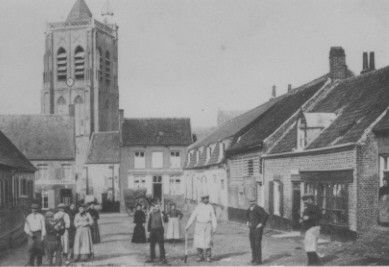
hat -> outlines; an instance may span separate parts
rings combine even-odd
[[[38,209],[41,207],[39,205],[34,203],[34,204],[31,205],[31,209]]]
[[[201,197],[201,199],[208,198],[209,198],[209,194],[202,194]]]
[[[63,203],[59,203],[61,204],[58,204],[57,208],[66,208],[66,205]]]
[[[250,203],[254,203],[252,202],[256,203],[256,199],[254,198],[250,198],[249,201]]]
[[[312,199],[313,200],[314,199],[314,195],[312,194],[304,194],[306,195],[302,196],[302,200]]]

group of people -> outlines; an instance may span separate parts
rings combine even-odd
[[[41,266],[43,256],[46,255],[48,264],[61,266],[64,258],[66,264],[69,264],[72,259],[75,261],[84,261],[93,258],[93,243],[100,243],[100,237],[98,224],[99,214],[93,203],[79,205],[78,210],[73,203],[68,208],[65,204],[61,203],[57,207],[56,212],[48,211],[44,214],[40,213],[38,204],[32,204],[31,209],[32,212],[26,217],[24,231],[28,235],[29,241],[28,249],[29,253],[29,260],[28,264],[32,266],[36,265]]]
[[[164,224],[167,224],[167,232],[166,239],[180,239],[180,221],[183,215],[173,204],[171,209],[167,212],[163,211],[159,201],[154,201],[148,215],[147,229],[149,233],[150,243],[150,259],[145,262],[150,263],[154,262],[156,257],[155,252],[155,246],[158,242],[159,248],[160,263],[168,263],[165,256],[164,239]],[[216,231],[217,225],[217,220],[213,206],[209,202],[209,196],[205,194],[201,197],[201,201],[194,210],[189,218],[185,227],[186,233],[190,228],[195,223],[194,232],[193,247],[197,249],[198,258],[196,262],[211,262],[213,242],[213,237]],[[320,232],[321,209],[314,203],[314,195],[304,195],[302,198],[305,207],[300,221],[302,228],[305,232],[304,245],[308,260],[308,265],[321,265],[320,259],[316,251]],[[252,259],[251,264],[256,265],[262,264],[262,242],[263,230],[267,222],[269,215],[264,209],[257,204],[255,199],[251,199],[249,207],[246,214],[247,222],[249,229],[249,238],[252,255]],[[146,243],[146,234],[144,226],[146,222],[146,213],[142,210],[142,206],[139,204],[134,215],[134,219],[135,227],[132,242],[137,243]]]

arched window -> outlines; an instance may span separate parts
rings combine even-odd
[[[67,114],[68,110],[67,111],[66,101],[63,96],[62,96],[58,98],[57,103],[57,112],[59,115],[63,115]]]
[[[84,50],[81,46],[77,46],[75,50],[74,60],[75,68],[75,78],[79,80],[80,80],[84,79],[85,73],[85,54]]]
[[[97,51],[98,68],[98,73],[99,81],[102,81],[103,79],[103,71],[104,59],[102,55],[101,49],[99,47]]]
[[[105,79],[107,84],[109,84],[111,79],[111,66],[110,53],[107,51],[105,55]]]
[[[76,136],[83,135],[84,133],[84,110],[83,99],[80,97],[82,96],[78,96],[74,99],[75,117],[75,130]]]
[[[67,77],[67,57],[66,50],[62,47],[58,49],[57,54],[57,80],[60,81],[66,81]]]

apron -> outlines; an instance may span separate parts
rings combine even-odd
[[[166,234],[166,238],[169,239],[180,239],[180,222],[178,217],[170,217],[168,222]]]
[[[305,251],[308,252],[316,252],[317,248],[318,241],[320,233],[320,226],[315,226],[308,229],[305,234],[304,243]]]
[[[212,226],[211,222],[203,223],[204,222],[199,222],[197,221],[195,226],[194,233],[194,240],[193,245],[195,248],[206,249],[211,248],[212,244]]]
[[[61,244],[63,249],[63,253],[66,253],[66,255],[69,251],[69,234],[68,229],[65,229],[65,231],[63,235],[61,237]]]

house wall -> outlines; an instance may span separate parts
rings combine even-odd
[[[146,183],[147,194],[153,195],[152,184],[153,176],[162,176],[162,195],[169,195],[170,189],[169,181],[171,177],[175,179],[180,179],[180,184],[178,187],[178,194],[183,195],[185,187],[183,184],[183,168],[185,161],[187,147],[177,146],[152,146],[148,147],[140,146],[124,146],[120,148],[120,163],[119,172],[121,192],[125,189],[132,188],[134,189],[134,177],[143,177]],[[152,152],[163,152],[163,168],[152,168]],[[181,168],[172,168],[170,164],[170,152],[175,151],[180,152],[181,164]],[[145,168],[137,169],[135,167],[135,152],[139,151],[143,151],[145,156]],[[122,203],[121,208],[124,209],[124,197],[122,193],[121,198]]]
[[[108,193],[108,191],[112,192],[112,175],[114,178],[115,200],[120,200],[119,176],[119,164],[88,164],[86,166],[88,170],[87,173],[88,177],[88,181],[90,194],[93,194],[99,203],[102,203],[102,193]],[[112,168],[113,165],[113,170]]]
[[[350,230],[355,231],[357,230],[357,181],[356,174],[357,154],[355,149],[345,150],[325,152],[324,151],[316,154],[296,154],[292,156],[287,156],[280,158],[264,158],[264,165],[265,199],[265,209],[269,211],[269,182],[275,179],[280,180],[283,184],[283,218],[284,218],[290,221],[292,218],[292,182],[291,177],[302,171],[329,171],[350,169],[354,170],[354,175],[353,182],[348,185],[348,215],[349,221],[348,225]],[[303,188],[301,188],[301,193],[303,193]]]

